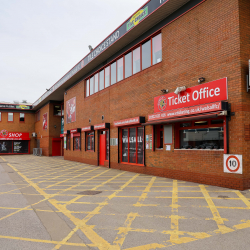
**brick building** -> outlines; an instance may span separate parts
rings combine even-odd
[[[167,0],[151,0],[146,3],[105,39],[34,103],[25,117],[25,127],[15,118],[13,124],[7,121],[7,110],[2,106],[0,128],[9,132],[29,132],[30,140],[30,151],[35,147],[42,147],[44,156],[64,155],[64,159],[136,172],[239,189],[250,188],[250,96],[247,90],[249,68],[250,2],[246,0]],[[16,117],[21,110],[11,109]]]

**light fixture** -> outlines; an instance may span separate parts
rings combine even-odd
[[[91,119],[89,119],[89,123],[91,123]]]
[[[90,44],[88,47],[91,52],[93,49],[93,48]]]
[[[199,84],[205,81],[205,78],[204,77],[200,77],[198,80],[198,82]]]
[[[161,92],[164,93],[168,93],[170,91],[167,89],[162,89]]]
[[[54,125],[54,129],[55,128],[58,126]]]
[[[104,115],[102,115],[102,120],[104,120]]]
[[[173,92],[177,95],[181,92],[185,91],[186,90],[186,86],[181,86],[183,87],[177,87],[175,91]]]

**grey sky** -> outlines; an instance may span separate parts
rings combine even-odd
[[[38,99],[46,90],[54,84],[79,61],[89,53],[88,45],[95,47],[148,0],[0,0],[0,101],[12,102],[13,100],[17,100],[21,101],[25,99],[32,103]]]

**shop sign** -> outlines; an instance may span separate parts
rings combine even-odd
[[[145,117],[134,117],[136,118],[132,118],[116,121],[114,121],[114,126],[118,127],[121,126],[133,125],[143,123],[145,122]]]
[[[182,116],[193,115],[197,114],[210,112],[219,111],[223,110],[223,102],[214,102],[216,103],[211,103],[207,104],[194,106],[192,107],[174,110],[165,112],[148,115],[148,121],[152,121],[162,119],[172,118]]]
[[[65,130],[63,134],[66,135],[68,134],[67,129],[66,132]]]
[[[169,110],[177,109],[187,107],[189,107],[201,104],[216,102],[226,100],[228,99],[227,84],[227,78],[222,78],[224,79],[217,80],[204,84],[203,84],[189,88],[177,95],[174,93],[170,93],[162,96],[154,97],[154,113],[163,112]]]
[[[81,129],[83,133],[84,132],[85,132],[94,130],[93,126],[86,126],[88,127],[84,127]]]
[[[103,124],[94,125],[94,130],[97,130],[106,129],[110,127],[110,124],[108,123],[101,123]]]
[[[4,104],[0,104],[0,108],[16,109],[31,109],[32,107],[33,106],[21,105],[16,105]]]
[[[148,15],[148,6],[144,7],[146,8],[140,10],[132,16],[132,17],[129,22],[127,22],[126,30],[128,31],[129,30],[135,26]]]
[[[13,132],[9,132],[6,130],[2,130],[0,133],[0,140],[30,140],[29,135],[29,133]]]
[[[224,172],[227,173],[242,174],[243,172],[242,155],[234,155],[224,154]]]

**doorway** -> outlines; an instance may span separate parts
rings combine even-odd
[[[52,156],[61,156],[61,138],[52,138]]]
[[[109,159],[109,131],[107,130],[105,131],[100,131],[99,138],[99,165],[104,166],[105,161],[108,161]]]

